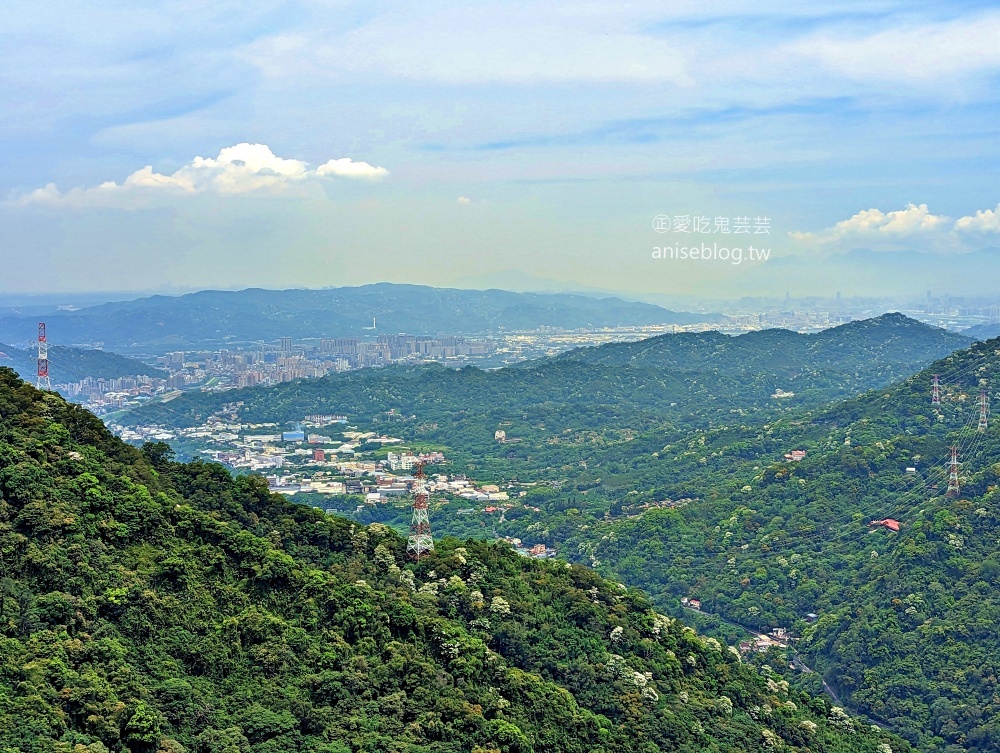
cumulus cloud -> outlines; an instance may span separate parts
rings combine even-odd
[[[840,221],[832,227],[819,232],[792,232],[791,236],[798,241],[830,242],[852,237],[894,237],[909,236],[947,228],[950,224],[950,220],[947,216],[931,214],[926,204],[915,205],[910,203],[904,209],[884,212],[876,208],[861,211],[848,219]]]
[[[458,196],[457,203],[461,205],[469,205],[473,202],[469,197],[463,196]]]
[[[915,205],[910,203],[904,209],[885,212],[875,208],[860,211],[851,217],[823,230],[815,232],[790,232],[790,237],[797,241],[814,246],[836,245],[841,242],[856,242],[892,244],[918,241],[943,250],[960,248],[969,233],[1000,233],[1000,204],[996,209],[978,210],[973,215],[965,216],[953,221],[948,216],[932,214],[926,204]]]
[[[955,222],[955,230],[962,232],[987,232],[1000,233],[1000,203],[995,209],[977,210],[974,215],[962,217]]]
[[[17,204],[112,204],[122,197],[207,194],[226,196],[246,194],[285,195],[301,191],[308,186],[329,178],[344,178],[377,181],[389,174],[387,169],[347,158],[333,159],[313,169],[304,161],[277,157],[267,145],[243,143],[221,149],[217,158],[197,157],[171,174],[156,173],[150,165],[134,172],[121,183],[111,181],[90,187],[79,187],[63,192],[51,183],[19,198]]]

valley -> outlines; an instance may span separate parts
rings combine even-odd
[[[1000,474],[1000,444],[991,425],[980,431],[980,389],[1000,382],[997,343],[972,344],[894,314],[814,335],[775,332],[714,341],[711,335],[673,336],[588,349],[504,370],[388,369],[238,393],[242,401],[192,396],[141,411],[137,420],[183,427],[231,411],[230,421],[281,419],[320,410],[344,413],[352,427],[400,438],[393,452],[440,450],[446,459],[427,471],[493,485],[510,500],[497,503],[439,497],[430,506],[434,536],[515,541],[535,545],[644,590],[658,607],[736,646],[742,633],[683,607],[688,600],[750,631],[785,630],[796,639],[795,650],[815,673],[784,669],[787,680],[817,695],[827,687],[855,710],[894,729],[921,750],[988,750],[995,744],[999,710],[993,698],[998,670],[990,637],[1000,600],[991,584],[1000,519],[992,501]],[[366,523],[387,524],[404,533],[409,525],[408,501],[310,494],[308,489],[294,499]],[[775,646],[753,660],[787,668],[795,657]],[[951,446],[959,451],[959,492],[947,495]],[[932,374],[942,383],[941,405],[931,405]],[[795,394],[789,399],[772,397],[777,386]],[[389,412],[400,417],[390,425],[378,423]],[[372,492],[379,489],[377,474],[369,476]],[[386,452],[370,449],[376,462]]]

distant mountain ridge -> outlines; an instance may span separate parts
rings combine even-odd
[[[106,379],[131,376],[147,376],[165,378],[168,373],[135,359],[102,350],[51,346],[49,350],[50,376],[53,385],[77,382],[87,377],[102,378]],[[32,380],[37,372],[37,353],[32,350],[15,348],[0,342],[0,366],[5,366],[12,369],[26,380]]]
[[[994,323],[990,324],[982,324],[971,327],[963,331],[964,334],[975,339],[985,341],[996,337],[1000,337],[1000,323]]]
[[[594,364],[642,366],[676,369],[738,368],[742,371],[773,370],[792,372],[805,365],[842,369],[845,361],[869,361],[860,365],[869,369],[873,364],[868,359],[877,352],[890,353],[900,368],[894,370],[894,378],[902,378],[929,361],[969,345],[974,339],[963,333],[953,333],[909,318],[893,311],[871,319],[855,321],[811,334],[804,334],[782,329],[768,329],[731,337],[715,331],[700,333],[680,333],[654,337],[639,341],[571,350],[557,357],[563,360],[576,360]]]
[[[67,343],[102,343],[107,347],[122,349],[138,347],[166,349],[261,340],[270,341],[282,337],[305,338],[335,338],[377,333],[425,335],[450,334],[487,334],[507,330],[531,330],[543,327],[573,329],[721,321],[721,316],[674,312],[651,304],[568,294],[513,293],[500,290],[464,290],[383,283],[321,290],[283,290],[203,291],[175,297],[160,296],[103,304],[46,316],[51,333]],[[18,342],[30,337],[34,319],[26,316],[0,317],[0,339]]]

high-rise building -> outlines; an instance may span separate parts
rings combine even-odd
[[[282,337],[280,341],[281,352],[284,354],[290,354],[292,350],[292,337]]]

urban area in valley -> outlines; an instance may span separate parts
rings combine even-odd
[[[67,398],[104,417],[151,400],[169,401],[185,391],[220,391],[320,377],[332,373],[404,363],[438,362],[457,368],[466,365],[493,368],[557,354],[574,348],[637,340],[667,333],[718,330],[732,335],[778,327],[800,332],[815,332],[891,309],[891,302],[880,299],[856,299],[792,298],[788,295],[782,300],[747,298],[731,303],[718,302],[711,310],[719,311],[719,321],[569,330],[545,326],[530,331],[490,333],[478,337],[393,335],[372,333],[364,337],[294,339],[290,337],[223,348],[179,350],[141,355],[141,360],[162,370],[163,376],[86,377],[73,383],[53,383],[53,387]],[[897,309],[920,321],[955,331],[1000,321],[1000,301],[980,298],[966,299],[953,296],[932,296],[929,291],[924,301],[904,301]]]

